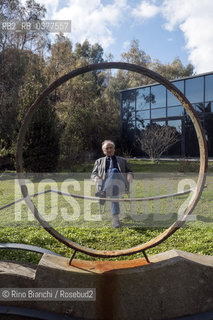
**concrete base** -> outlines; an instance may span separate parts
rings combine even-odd
[[[177,318],[186,315],[191,315],[213,310],[213,257],[188,253],[176,250],[172,250],[164,253],[149,257],[151,263],[147,264],[144,258],[130,261],[89,261],[73,260],[72,265],[69,265],[69,259],[48,254],[44,254],[37,267],[29,266],[11,262],[0,262],[0,287],[51,288],[96,288],[96,301],[48,301],[10,302],[0,301],[0,305],[16,305],[64,314],[77,318],[86,319],[110,320],[114,319],[119,320],[152,320]]]

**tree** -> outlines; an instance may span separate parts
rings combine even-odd
[[[64,131],[60,143],[61,158],[64,165],[71,166],[78,161],[83,159],[85,154],[92,154],[97,152],[100,148],[101,142],[107,137],[112,138],[119,135],[119,130],[119,101],[115,108],[114,99],[114,95],[107,94],[108,81],[107,74],[102,70],[98,70],[89,72],[74,78],[69,82],[63,85],[63,87],[57,89],[57,95],[59,99],[56,103],[56,108],[61,120]],[[62,57],[60,66],[63,67],[65,61],[65,57],[72,56],[66,61],[72,61],[72,69],[93,63],[103,62],[103,48],[98,44],[91,45],[86,39],[82,44],[77,43],[73,51],[67,50],[58,50],[57,60],[60,60],[60,56]],[[66,43],[57,41],[54,46],[55,49],[60,46],[62,48]],[[54,62],[51,56],[50,61],[54,71]],[[119,97],[119,89],[118,94]]]
[[[45,7],[35,2],[35,0],[27,0],[24,7],[22,6],[19,0],[0,0],[0,20],[17,20],[21,21],[30,22],[40,20],[45,17],[46,11]],[[35,32],[28,30],[22,30],[19,32],[9,32],[0,30],[0,52],[7,48],[11,48],[11,47],[22,50],[27,49],[33,48],[34,51],[43,49],[47,45],[48,47],[47,36],[47,31]]]
[[[145,53],[146,52],[139,48],[139,41],[134,39],[135,40],[132,40],[130,49],[126,52],[121,54],[121,60],[125,62],[139,65],[145,67],[149,68],[151,65],[151,60],[150,56]],[[151,83],[151,79],[140,74],[133,72],[129,71],[119,70],[117,74],[117,79],[125,85],[122,89],[141,86],[146,84]]]
[[[151,66],[152,70],[158,73],[167,79],[170,80],[178,79],[178,78],[190,76],[193,74],[193,68],[192,64],[188,64],[185,68],[183,65],[181,61],[177,56],[170,65],[169,63],[166,64],[162,64],[159,60],[155,59]]]
[[[24,169],[28,172],[33,172],[37,173],[46,172],[52,172],[56,171],[58,163],[59,151],[59,137],[60,139],[59,123],[54,109],[49,102],[47,98],[41,104],[32,119],[26,134],[25,141],[23,149]]]
[[[9,32],[0,30],[0,35],[0,135],[4,148],[9,156],[14,157],[16,139],[19,127],[18,121],[20,105],[19,104],[20,89],[24,84],[26,80],[25,74],[30,67],[31,49],[37,50],[37,52],[46,46],[48,42],[47,39],[46,34],[41,32],[33,32],[26,30],[22,32]],[[33,0],[26,1],[25,6],[22,6],[19,0],[0,0],[0,20],[13,20],[30,21],[43,18],[46,12],[44,7],[39,5]]]
[[[88,40],[85,40],[82,44],[80,43],[76,43],[74,53],[74,55],[77,63],[78,60],[78,65],[80,62],[80,66],[81,66],[94,63],[100,63],[104,61],[103,58],[103,48],[97,43],[96,43],[93,45],[90,44]]]
[[[170,65],[169,63],[163,64],[156,58],[153,62],[150,56],[143,50],[139,47],[139,41],[134,39],[131,43],[130,49],[126,52],[122,53],[121,60],[125,62],[139,65],[150,69],[158,73],[167,79],[171,80],[183,77],[191,76],[193,73],[193,67],[190,63],[185,67],[177,56]],[[123,84],[121,89],[131,88],[145,85],[150,84],[154,82],[151,78],[138,74],[134,72],[119,70],[117,73],[116,77],[119,82]]]
[[[153,161],[158,161],[162,154],[167,151],[170,147],[180,140],[180,135],[177,131],[175,127],[170,127],[172,126],[166,125],[161,126],[159,125],[154,123],[154,124],[147,126],[146,129],[145,129],[141,131],[141,135],[139,138],[139,143],[140,141],[142,151],[146,153],[150,158]]]
[[[29,172],[33,172],[37,173],[44,172],[54,172],[57,168],[59,152],[60,126],[58,118],[53,104],[51,104],[49,99],[47,96],[41,103],[33,115],[32,119],[28,128],[27,129],[23,150],[24,169]],[[26,112],[38,96],[47,86],[45,76],[43,73],[43,62],[40,56],[31,54],[31,60],[30,58],[29,68],[26,73],[24,85],[19,89],[19,102],[20,106],[18,119],[21,124]]]
[[[19,50],[15,48],[9,48],[4,50],[4,52],[0,52],[0,136],[4,141],[4,146],[7,150],[8,154],[12,155],[15,152],[11,149],[17,137],[18,127],[17,118],[19,110],[18,100],[20,87],[24,84],[24,78],[27,68],[29,60],[28,57],[28,52],[24,52]]]
[[[56,35],[55,41],[51,46],[51,54],[47,59],[47,72],[51,81],[56,80],[57,78],[70,71],[74,64],[74,59],[72,51],[72,44],[70,40],[61,33],[60,33]]]

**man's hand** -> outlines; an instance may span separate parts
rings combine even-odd
[[[102,185],[102,179],[100,179],[97,175],[94,179],[95,183],[98,185]]]
[[[131,173],[127,173],[127,180],[129,184],[132,183],[133,179],[133,175]]]

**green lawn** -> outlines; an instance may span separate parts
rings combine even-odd
[[[134,203],[125,205],[121,203],[121,218],[122,228],[118,229],[111,228],[111,219],[110,204],[107,202],[101,221],[96,221],[99,216],[98,203],[87,200],[80,200],[51,193],[34,197],[33,201],[40,211],[54,228],[69,239],[90,248],[112,250],[127,248],[146,242],[159,234],[175,221],[179,210],[189,198],[188,195],[147,202]],[[179,184],[179,190],[188,189],[187,183],[195,184],[197,176],[198,163],[194,162],[172,161],[162,161],[158,164],[137,160],[130,160],[131,166],[135,173],[135,177],[132,192],[132,197],[144,197],[177,192]],[[193,213],[193,221],[189,221],[179,230],[162,244],[147,251],[148,256],[174,248],[195,253],[213,255],[213,201],[212,197],[213,189],[212,165],[210,165],[206,183],[207,187],[203,192],[200,200]],[[49,249],[68,257],[72,256],[72,250],[57,241],[42,228],[29,211],[23,202],[0,211],[0,243],[12,242],[29,244]],[[83,173],[70,174],[66,173],[46,176],[44,178],[52,179],[52,182],[36,180],[31,176],[28,177],[29,193],[31,194],[35,192],[50,189],[50,183],[53,189],[79,194],[94,195],[95,187],[91,183],[89,177],[92,167],[92,163],[75,168]],[[21,197],[19,187],[15,182],[15,173],[5,172],[0,179],[0,207]],[[0,259],[13,259],[37,263],[41,255],[17,250],[0,250]],[[76,258],[90,260],[94,258],[77,252]],[[143,254],[137,254],[133,256],[116,258],[118,260],[137,258]]]

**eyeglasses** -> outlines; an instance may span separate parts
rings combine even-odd
[[[115,148],[112,146],[104,148],[104,150],[113,149]]]

